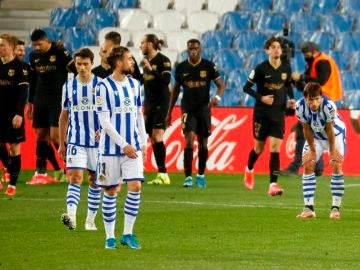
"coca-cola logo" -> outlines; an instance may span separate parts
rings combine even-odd
[[[239,120],[239,115],[233,114],[229,114],[222,119],[212,116],[211,120],[212,122],[212,133],[208,140],[208,146],[209,154],[207,162],[207,169],[211,171],[234,170],[235,154],[235,147],[240,143],[241,145],[241,136],[236,134],[240,127],[240,126],[244,124],[248,118],[249,115],[241,116]],[[171,126],[166,131],[164,135],[164,142],[166,145],[166,166],[167,168],[175,166],[176,170],[183,171],[184,144],[185,144],[181,128],[181,118],[179,117],[173,121]],[[198,145],[196,140],[194,146],[194,164],[197,170],[198,159],[197,157],[198,149]],[[154,155],[151,155],[151,165],[156,168],[156,163]]]
[[[295,131],[294,131],[290,133],[286,140],[286,154],[289,158],[293,158],[295,156],[296,140],[296,135]]]

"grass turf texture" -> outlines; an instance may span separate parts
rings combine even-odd
[[[22,172],[15,199],[8,199],[2,192],[0,196],[0,269],[149,269],[182,269],[340,269],[360,269],[360,259],[358,255],[360,248],[358,229],[360,225],[360,215],[359,177],[345,177],[346,187],[341,221],[329,220],[331,201],[328,175],[318,178],[315,201],[317,218],[310,220],[299,220],[295,217],[303,208],[301,177],[280,177],[280,182],[285,191],[283,197],[270,197],[266,194],[268,186],[267,175],[255,175],[255,191],[249,192],[242,186],[242,175],[206,175],[208,188],[204,190],[198,188],[186,189],[181,187],[183,179],[183,174],[171,174],[171,186],[143,186],[140,211],[135,227],[135,231],[142,246],[142,250],[130,250],[121,246],[116,250],[105,250],[104,245],[105,238],[101,210],[96,219],[98,232],[89,232],[84,230],[87,202],[87,185],[82,186],[81,199],[78,210],[77,227],[76,231],[69,231],[60,222],[60,215],[66,211],[65,197],[67,184],[59,184],[36,186],[30,186],[23,183],[32,177],[30,172]],[[118,198],[118,212],[116,230],[117,239],[121,236],[123,225],[123,206],[126,185]],[[151,180],[155,174],[147,174],[146,179]]]

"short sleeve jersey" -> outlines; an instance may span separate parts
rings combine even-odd
[[[192,112],[196,111],[205,106],[208,106],[210,99],[210,85],[212,80],[215,80],[220,77],[220,75],[214,63],[205,59],[201,59],[197,64],[192,64],[187,60],[183,61],[176,67],[175,74],[175,78],[176,82],[182,86],[183,90],[183,94],[181,102],[181,106],[183,111],[188,112]]]

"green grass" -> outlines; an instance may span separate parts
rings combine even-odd
[[[242,185],[242,175],[207,175],[207,190],[181,188],[183,178],[182,174],[171,174],[172,186],[143,186],[141,209],[134,229],[143,248],[139,250],[131,250],[121,247],[116,250],[104,250],[105,235],[100,211],[96,220],[99,230],[95,232],[88,232],[83,229],[86,212],[86,185],[82,190],[82,198],[78,210],[77,231],[68,231],[60,222],[60,215],[66,210],[65,197],[67,185],[61,184],[38,186],[28,186],[23,183],[32,176],[26,172],[22,174],[15,198],[9,199],[2,193],[0,197],[0,269],[97,269],[169,269],[173,270],[198,269],[360,269],[360,259],[358,255],[360,248],[358,229],[360,225],[360,215],[359,177],[346,177],[346,188],[342,211],[342,219],[338,221],[330,220],[328,216],[331,203],[329,176],[318,178],[316,197],[316,208],[317,218],[312,220],[298,220],[294,217],[302,210],[302,190],[300,177],[281,178],[280,181],[286,193],[281,197],[272,198],[266,194],[268,185],[267,175],[256,175],[255,191],[249,193]],[[118,199],[118,213],[116,231],[117,238],[122,234],[124,189]],[[151,179],[153,175],[147,174],[147,179]]]

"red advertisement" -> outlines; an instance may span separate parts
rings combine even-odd
[[[252,108],[214,108],[212,111],[212,134],[209,138],[208,143],[209,155],[207,163],[207,173],[243,173],[244,169],[246,165],[249,152],[253,146],[252,127]],[[345,174],[360,175],[360,167],[357,161],[357,153],[360,148],[360,110],[338,110],[341,117],[346,124],[347,128],[347,143],[346,154],[343,169]],[[169,172],[183,172],[184,138],[181,129],[180,110],[177,106],[174,110],[172,117],[173,121],[172,125],[165,133],[164,139],[167,150],[166,164]],[[291,162],[294,155],[295,145],[295,132],[292,130],[297,121],[296,117],[287,117],[284,139],[281,150],[281,168],[285,167]],[[35,135],[30,123],[28,120],[26,124],[27,134],[27,140],[22,146],[22,164],[24,169],[33,169],[35,166]],[[267,144],[263,153],[260,157],[255,165],[255,169],[256,173],[268,173],[269,163],[269,146]],[[155,159],[149,143],[148,152],[148,159],[146,163],[145,170],[149,172],[157,171]],[[196,173],[197,167],[197,144],[195,142],[193,172]],[[331,173],[331,169],[328,163],[328,158],[325,153],[325,162],[326,166],[325,173]]]

